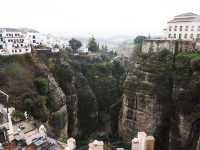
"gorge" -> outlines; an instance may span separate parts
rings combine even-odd
[[[117,142],[124,144],[129,143],[138,131],[144,131],[156,137],[156,150],[198,150],[200,141],[199,136],[200,132],[199,128],[200,124],[199,118],[200,98],[199,94],[200,90],[200,54],[197,52],[180,52],[174,53],[169,50],[165,49],[160,51],[144,53],[136,50],[131,61],[126,66],[115,60],[115,54],[110,52],[106,52],[99,54],[94,58],[74,56],[65,50],[54,54],[46,52],[35,52],[25,55],[0,57],[0,88],[10,94],[9,106],[14,106],[19,114],[26,111],[38,122],[43,122],[48,129],[48,135],[61,141],[65,142],[67,138],[72,136],[76,138],[79,146],[87,145],[91,139],[99,139],[105,141],[109,149],[113,149],[118,146]]]

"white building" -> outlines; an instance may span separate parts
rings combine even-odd
[[[167,29],[164,29],[165,35],[165,39],[171,40],[175,40],[179,39],[191,41],[192,40],[200,39],[200,16],[197,14],[196,14],[189,12],[190,13],[186,13],[175,16],[172,20],[171,19],[168,23]]]
[[[33,46],[35,46],[39,45],[41,41],[40,40],[40,33],[36,32],[28,32],[27,31],[26,36],[27,43]]]
[[[89,143],[89,150],[104,150],[104,145],[103,141],[94,140],[92,143]]]
[[[132,150],[154,150],[154,146],[155,140],[153,136],[147,136],[145,132],[138,132],[138,137],[133,139],[132,142]]]
[[[5,138],[4,140],[11,142],[13,139],[14,141],[14,135],[13,126],[12,122],[11,117],[12,112],[16,109],[12,108],[14,107],[8,108],[8,112],[7,113],[7,108],[5,107],[1,104],[0,105],[0,112],[1,116],[3,113],[4,118],[6,115],[6,121],[3,121],[0,125],[0,131],[1,141],[2,139],[2,133],[4,138]]]
[[[29,53],[31,52],[31,48],[29,43],[27,41],[25,33],[24,33],[18,29],[12,28],[0,28],[0,55],[9,55],[22,54]]]
[[[76,148],[76,140],[73,138],[69,138],[67,141],[67,145],[64,150],[75,150]]]

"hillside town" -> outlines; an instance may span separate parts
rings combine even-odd
[[[53,52],[57,52],[59,50],[55,48],[55,45],[58,45],[62,47],[65,47],[65,43],[61,40],[58,40],[58,39],[51,36],[46,35],[38,32],[38,31],[32,29],[22,28],[0,28],[0,55],[15,55],[29,53],[34,49],[41,50],[49,50]]]
[[[15,120],[13,113],[15,112],[15,108],[7,105],[0,104],[0,150],[16,150],[20,149],[29,150],[73,150],[77,149],[77,140],[73,137],[69,137],[65,142],[55,139],[47,134],[48,133],[46,125],[36,121],[25,111],[23,115],[24,119],[22,120]],[[178,51],[182,52],[191,51],[200,51],[200,16],[196,14],[190,12],[175,16],[173,19],[167,22],[167,27],[164,31],[163,35],[159,38],[155,38],[149,37],[144,40],[142,44],[141,51],[145,53],[152,52],[158,52],[164,49],[168,49],[174,52],[178,44]],[[34,51],[49,51],[52,53],[57,53],[60,51],[59,47],[65,48],[69,46],[68,41],[64,41],[54,38],[48,38],[48,36],[38,32],[39,31],[23,28],[0,28],[0,56],[20,55],[30,53]],[[155,145],[156,141],[153,135],[148,136],[144,131],[137,131],[137,137],[132,137],[132,139],[129,143],[131,146],[131,150],[154,150]],[[92,150],[106,150],[106,143],[101,140],[92,139],[92,142],[87,144],[87,149]],[[88,55],[88,49],[85,45],[78,48],[78,53],[83,53]],[[0,90],[0,94],[3,94],[7,102],[9,95]],[[76,52],[74,56],[78,55]]]

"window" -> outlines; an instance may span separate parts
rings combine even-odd
[[[20,48],[19,51],[20,52],[22,52]]]
[[[193,39],[193,34],[190,34],[190,38]]]
[[[182,39],[182,34],[179,34],[179,39]]]
[[[200,39],[200,34],[197,34],[197,38]]]
[[[15,36],[18,36],[18,34],[15,34]]]
[[[186,34],[185,34],[184,37],[186,40],[188,35]]]
[[[132,119],[133,117],[133,112],[130,108],[127,112],[127,119]]]
[[[182,31],[183,26],[180,26],[180,31]]]
[[[37,36],[33,35],[33,39],[37,38],[35,37]]]
[[[176,38],[176,34],[174,34],[174,38]]]
[[[3,45],[0,45],[0,49],[3,49]]]
[[[175,26],[174,31],[177,31],[177,26]]]
[[[21,44],[21,47],[23,47],[23,44]]]
[[[191,31],[194,31],[194,26],[191,26]]]
[[[168,38],[171,38],[171,34],[170,35],[169,33]]]
[[[33,43],[36,43],[35,39],[34,41],[33,39]]]
[[[169,31],[172,31],[172,26],[169,26]]]
[[[185,31],[188,31],[189,26],[185,26]]]
[[[0,37],[2,37],[2,34],[0,34]]]
[[[25,50],[28,51],[28,49]]]
[[[197,30],[200,31],[200,26],[198,26]]]

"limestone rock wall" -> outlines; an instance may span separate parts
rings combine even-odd
[[[149,134],[153,134],[156,139],[156,150],[195,150],[199,147],[200,127],[200,115],[199,111],[200,107],[200,98],[199,94],[200,90],[200,61],[197,59],[198,53],[194,54],[196,59],[192,59],[191,54],[187,55],[180,55],[174,56],[172,52],[164,50],[159,52],[143,53],[138,56],[136,61],[129,69],[129,73],[124,84],[124,92],[122,98],[122,106],[119,121],[119,134],[125,139],[129,141],[133,138],[138,131],[145,131]]]

